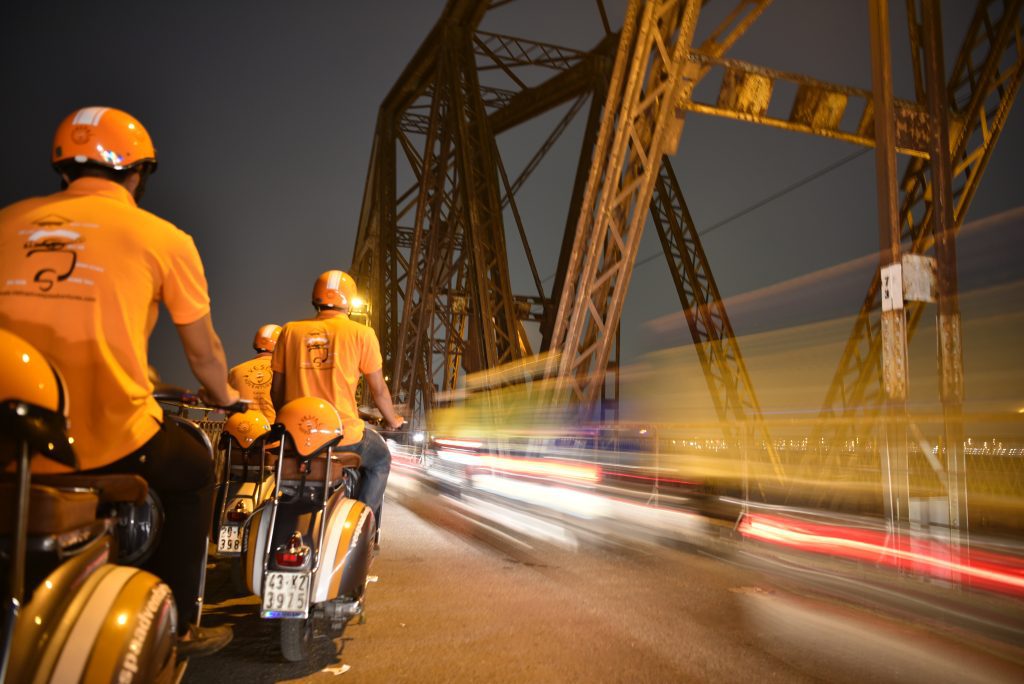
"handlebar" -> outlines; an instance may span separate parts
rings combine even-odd
[[[390,428],[386,423],[380,410],[375,407],[365,406],[358,406],[358,412],[359,418],[373,426],[378,432],[385,433],[396,433],[406,431],[409,424],[409,421],[403,419],[402,425],[397,428]]]
[[[206,403],[200,398],[199,393],[177,386],[165,384],[159,384],[154,387],[152,395],[158,402],[178,404],[190,408],[205,408],[222,411],[228,414],[241,413],[248,410],[250,402],[244,399],[240,399],[232,405],[222,406]]]
[[[378,408],[366,406],[358,406],[358,412],[359,418],[367,422],[371,422],[379,424],[383,419],[383,415]]]
[[[178,403],[191,406],[200,404],[200,400],[198,394],[184,388],[172,385],[164,384],[158,384],[153,388],[152,396],[159,402],[163,402]]]
[[[399,437],[404,437],[410,435],[410,423],[406,420],[397,428],[393,428],[383,425],[378,426],[375,428],[378,433],[385,437],[389,437],[389,436],[397,441]]]

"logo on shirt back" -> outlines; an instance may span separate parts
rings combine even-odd
[[[69,279],[77,266],[77,251],[85,241],[80,234],[69,227],[70,219],[51,214],[32,222],[37,228],[31,233],[23,246],[26,251],[25,255],[34,265],[38,263],[39,268],[35,273],[33,280],[41,291],[46,292],[50,291],[55,283]]]
[[[303,367],[307,368],[322,369],[328,369],[334,367],[331,359],[330,340],[325,329],[317,328],[308,333],[303,340],[306,353],[303,362]]]
[[[247,386],[255,390],[261,390],[266,388],[272,381],[272,374],[269,362],[255,364],[247,370],[244,376],[244,380]]]

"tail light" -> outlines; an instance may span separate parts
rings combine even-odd
[[[225,516],[228,521],[236,523],[243,523],[248,515],[243,502],[239,501],[234,509],[226,512]]]
[[[302,536],[300,532],[296,531],[290,537],[287,547],[281,547],[274,553],[275,561],[278,566],[291,568],[303,566],[310,551],[309,547],[304,545]]]

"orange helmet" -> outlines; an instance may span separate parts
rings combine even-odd
[[[61,463],[74,467],[76,461],[66,433],[68,409],[66,386],[63,377],[38,349],[12,332],[0,328],[0,423],[0,434],[11,435],[18,439],[26,441],[33,450]],[[0,458],[5,460],[14,454],[0,454]]]
[[[155,149],[148,133],[139,121],[127,113],[117,109],[105,107],[85,107],[74,112],[66,117],[57,128],[52,146],[52,162],[55,166],[72,161],[82,164],[91,162],[116,170],[128,169],[147,161],[155,167],[157,159]]]
[[[224,427],[224,431],[237,441],[243,449],[248,449],[257,439],[270,432],[270,424],[262,412],[253,409],[249,409],[243,413],[232,414],[227,420]]]
[[[277,414],[277,423],[281,424],[290,437],[298,454],[305,457],[337,443],[341,438],[343,433],[341,419],[333,405],[324,400],[313,397],[300,397],[286,404]]]
[[[258,352],[272,352],[280,335],[282,328],[275,324],[266,324],[259,328],[253,340],[253,348]]]
[[[312,298],[313,305],[317,307],[346,308],[351,305],[357,294],[357,288],[354,279],[345,272],[338,270],[331,270],[323,273],[317,279],[313,289]]]

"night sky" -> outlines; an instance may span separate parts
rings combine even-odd
[[[350,267],[377,108],[442,11],[443,0],[270,2],[265,0],[165,3],[44,1],[3,4],[0,14],[0,76],[6,105],[0,112],[5,152],[0,157],[0,205],[57,189],[47,152],[55,125],[72,110],[87,105],[116,106],[132,113],[148,127],[158,149],[160,168],[149,184],[143,207],[173,222],[194,237],[204,261],[213,301],[213,319],[233,365],[249,357],[251,337],[259,325],[309,316],[310,285],[321,270]],[[850,144],[690,114],[674,165],[698,228],[714,227],[703,240],[722,295],[738,300],[733,325],[742,334],[853,314],[861,303],[878,244],[872,151],[821,174],[860,149]],[[852,86],[871,88],[867,3],[862,0],[778,0],[730,53],[732,57]],[[689,341],[653,228],[647,230],[623,319],[626,360]],[[581,115],[526,185],[518,199],[542,277],[553,276],[585,116]],[[490,13],[481,28],[586,50],[604,33],[593,0],[519,1]],[[1024,111],[1017,102],[968,216],[968,223],[1024,205],[1020,175],[1024,138]],[[498,142],[512,178],[561,116],[558,112],[504,135]],[[168,381],[194,385],[165,312],[151,341],[151,361]],[[859,259],[863,274],[812,301],[795,297],[786,282]],[[1000,283],[1022,278],[1020,214],[1011,229],[1003,225],[997,246],[981,244],[976,253],[999,255]],[[913,98],[902,2],[892,2],[892,28],[896,97]],[[966,1],[943,1],[948,73],[971,13]],[[982,256],[960,271],[964,289],[991,284],[992,270]],[[508,226],[514,289],[528,295],[532,281]],[[721,6],[711,2],[698,29],[698,42]],[[812,176],[811,180],[732,220],[724,221]],[[607,2],[617,31],[625,1]]]

